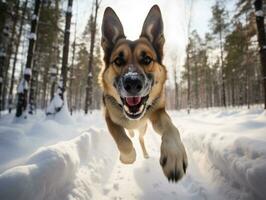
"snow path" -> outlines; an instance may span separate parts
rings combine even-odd
[[[91,115],[85,116],[77,113],[72,119],[64,117],[59,120],[45,120],[41,114],[35,121],[30,119],[27,124],[13,124],[8,116],[0,120],[0,180],[0,199],[7,200],[49,199],[84,200],[92,199],[99,200],[109,199],[118,200],[142,199],[147,200],[174,200],[178,199],[187,200],[262,200],[266,195],[266,112],[256,108],[249,110],[205,110],[193,111],[189,117],[184,111],[178,112],[171,112],[171,118],[178,128],[188,153],[189,165],[186,176],[177,184],[169,183],[163,174],[159,162],[161,138],[149,126],[145,138],[145,142],[150,158],[146,159],[143,157],[137,134],[132,138],[137,154],[137,161],[132,165],[124,165],[118,160],[119,155],[114,142],[107,130],[104,120],[100,112],[96,111]]]

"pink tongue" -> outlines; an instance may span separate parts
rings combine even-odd
[[[137,97],[139,96],[135,97],[127,97],[125,98],[127,103],[129,106],[133,106],[139,104],[141,101],[141,97]]]

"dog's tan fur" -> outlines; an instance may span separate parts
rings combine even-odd
[[[184,175],[187,165],[187,158],[185,150],[180,138],[177,128],[174,126],[165,110],[165,103],[164,86],[166,79],[166,68],[162,65],[161,61],[163,54],[163,50],[164,39],[162,30],[163,28],[160,10],[158,6],[153,6],[148,15],[144,23],[142,33],[139,39],[135,41],[130,41],[125,38],[122,26],[117,16],[111,8],[107,8],[104,15],[102,29],[102,45],[105,55],[105,67],[100,74],[99,78],[103,91],[103,97],[106,122],[109,130],[115,141],[120,152],[120,161],[126,164],[134,163],[136,157],[136,153],[131,141],[127,135],[125,129],[129,131],[130,135],[133,136],[133,130],[138,130],[140,134],[139,139],[143,152],[144,157],[148,159],[148,154],[145,147],[144,138],[147,126],[147,121],[150,121],[155,131],[159,133],[162,137],[161,152],[160,162],[162,166],[164,174],[168,177],[168,180],[177,181]],[[138,70],[144,73],[151,73],[154,78],[154,83],[149,93],[149,97],[147,103],[150,107],[140,119],[136,120],[131,120],[126,117],[121,107],[122,101],[116,87],[114,87],[114,80],[126,70],[129,65],[122,67],[117,67],[112,61],[122,52],[127,62],[136,66]],[[141,52],[144,52],[152,58],[153,62],[147,66],[142,66],[138,62]]]

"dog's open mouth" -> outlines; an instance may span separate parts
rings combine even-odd
[[[146,102],[148,98],[148,94],[147,96],[141,97],[142,96],[126,97],[121,97],[121,98],[123,102],[123,108],[128,118],[133,119],[137,119],[141,117],[145,111],[146,106]]]

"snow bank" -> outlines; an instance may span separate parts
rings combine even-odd
[[[88,156],[90,141],[90,137],[87,133],[80,136],[67,142],[62,142],[52,146],[46,147],[42,147],[27,160],[24,165],[19,166],[9,169],[0,175],[0,199],[14,199],[18,200],[41,199],[61,199],[59,195],[63,195],[69,184],[70,186],[74,179],[82,161],[86,161]]]
[[[250,111],[240,112],[234,111],[223,111],[215,114],[208,121],[208,128],[204,127],[205,130],[199,128],[200,122],[195,120],[203,119],[198,116],[194,119],[190,117],[190,121],[196,124],[184,133],[183,138],[191,154],[198,163],[201,173],[211,177],[212,181],[217,182],[219,186],[223,180],[225,185],[230,185],[230,188],[235,188],[236,192],[231,189],[222,192],[227,193],[229,199],[264,199],[266,195],[266,144],[265,131],[266,133],[265,113],[259,113]],[[264,138],[261,138],[263,132]]]
[[[48,106],[46,113],[48,114],[47,117],[47,119],[51,119],[54,120],[59,123],[65,124],[69,124],[73,123],[73,121],[71,117],[69,112],[68,107],[67,101],[63,102],[61,98],[58,94],[55,94],[54,98],[53,99]],[[64,99],[67,99],[66,95],[64,95]],[[60,110],[58,111],[56,110],[60,108]]]
[[[90,128],[90,129],[86,130],[90,135],[91,142],[89,154],[88,156],[89,158],[88,162],[80,168],[74,181],[73,182],[73,186],[69,192],[67,196],[66,200],[72,200],[77,199],[82,200],[95,199],[108,200],[111,198],[103,196],[102,192],[103,186],[109,178],[116,162],[118,158],[118,152],[116,148],[115,144],[112,138],[108,132]]]
[[[23,149],[27,149],[28,146],[30,142],[29,142],[28,138],[25,137],[25,135],[24,131],[16,128],[10,127],[0,127],[0,165],[8,161],[10,158],[11,157],[13,158],[18,156],[21,155]]]
[[[45,115],[30,117],[20,123],[12,123],[13,116],[7,114],[3,115],[0,121],[0,200],[29,200],[56,199],[60,200],[117,199],[175,199],[198,200],[205,199],[226,200],[262,200],[266,194],[266,112],[259,108],[247,110],[227,109],[192,110],[189,116],[186,111],[176,112],[170,112],[172,121],[178,126],[188,154],[189,164],[186,176],[176,185],[168,182],[163,173],[159,164],[160,148],[161,139],[150,126],[145,137],[145,143],[150,156],[148,160],[143,158],[141,148],[137,137],[132,138],[137,154],[136,162],[132,165],[122,165],[118,158],[119,154],[113,139],[108,131],[104,120],[100,111],[93,111],[92,114],[86,115],[82,112],[75,112],[70,117],[67,109],[59,115],[47,119]]]

